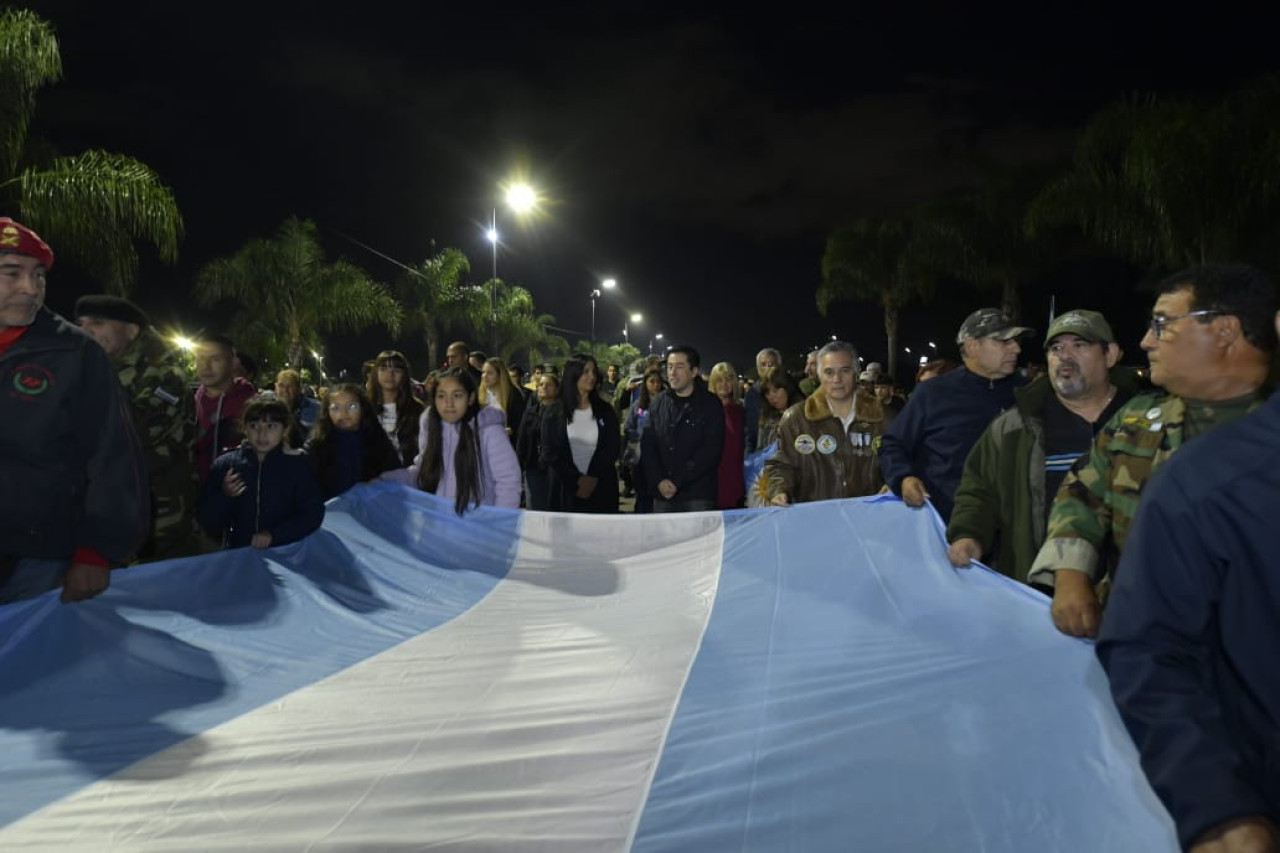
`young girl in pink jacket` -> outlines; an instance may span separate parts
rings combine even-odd
[[[520,502],[521,474],[517,458],[505,430],[504,415],[500,410],[478,405],[475,381],[468,371],[451,369],[440,374],[432,403],[422,414],[419,433],[419,454],[411,467],[384,476],[454,500],[456,512],[461,516],[469,507],[483,504],[517,508]]]

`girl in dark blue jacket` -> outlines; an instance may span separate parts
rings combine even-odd
[[[217,458],[203,487],[198,509],[198,520],[210,535],[221,538],[225,547],[267,547],[286,544],[302,539],[319,527],[324,515],[323,501],[311,463],[301,452],[284,447],[284,439],[292,424],[292,416],[286,404],[278,398],[258,397],[246,404],[241,420],[245,441],[241,446]]]

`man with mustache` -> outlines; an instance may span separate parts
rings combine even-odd
[[[1103,602],[1099,591],[1123,549],[1141,492],[1154,471],[1186,442],[1240,417],[1260,406],[1277,339],[1274,320],[1280,301],[1274,282],[1261,270],[1242,264],[1211,264],[1183,271],[1163,281],[1142,346],[1149,356],[1152,382],[1162,391],[1137,395],[1104,426],[1090,450],[1066,476],[1051,509],[1045,541],[1031,567],[1028,581],[1053,588],[1052,618],[1057,629],[1072,636],[1097,636]]]
[[[982,308],[968,315],[956,337],[965,366],[918,387],[882,437],[879,455],[884,482],[910,507],[921,507],[928,498],[945,523],[950,517],[954,495],[960,483],[965,458],[982,433],[995,418],[1014,404],[1013,390],[1025,382],[1015,374],[1021,346],[1018,340],[1033,330],[1016,325],[997,308]]]
[[[143,543],[150,525],[146,466],[123,390],[108,354],[87,333],[44,307],[46,277],[54,262],[54,252],[34,231],[7,217],[0,217],[0,421],[5,427],[0,432],[0,604],[30,598],[61,586],[63,602],[87,599],[108,588],[110,565],[126,563]]]
[[[1137,384],[1128,371],[1114,369],[1122,354],[1108,321],[1098,312],[1078,309],[1055,318],[1044,339],[1049,373],[1015,391],[1016,405],[992,422],[969,453],[947,530],[948,558],[959,568],[986,555],[988,563],[1006,575],[1023,582],[1045,537],[1050,508],[1061,482],[1076,459],[1087,452],[1101,426],[1132,396]]]

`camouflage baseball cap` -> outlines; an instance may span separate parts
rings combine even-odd
[[[975,311],[966,318],[957,335],[957,344],[962,344],[966,338],[979,338],[990,337],[1002,341],[1034,333],[1034,329],[1014,325],[999,308],[984,308]]]
[[[1062,334],[1073,334],[1092,343],[1113,343],[1115,339],[1111,327],[1103,316],[1098,312],[1090,310],[1073,310],[1060,315],[1052,321],[1045,338],[1046,348],[1054,338]]]

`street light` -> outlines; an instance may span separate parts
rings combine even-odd
[[[654,351],[654,342],[662,340],[664,336],[660,331],[651,337],[649,344],[648,351],[651,356]]]
[[[325,383],[325,375],[323,363],[324,358],[321,354],[314,350],[310,352],[316,362],[320,378],[321,385]]]
[[[639,313],[634,313],[625,321],[623,330],[624,342],[629,343],[629,323],[641,323],[644,317]]]
[[[485,234],[492,246],[491,313],[492,348],[495,353],[498,349],[497,332],[497,283],[498,279],[497,266],[499,235],[497,228],[497,205],[492,208],[491,223]],[[523,214],[535,207],[538,201],[537,192],[528,183],[518,182],[508,186],[504,193],[504,202],[515,214]]]
[[[591,323],[590,340],[593,347],[595,343],[595,328],[596,306],[596,301],[601,295],[601,290],[597,289],[592,289],[589,293],[591,304]]]

